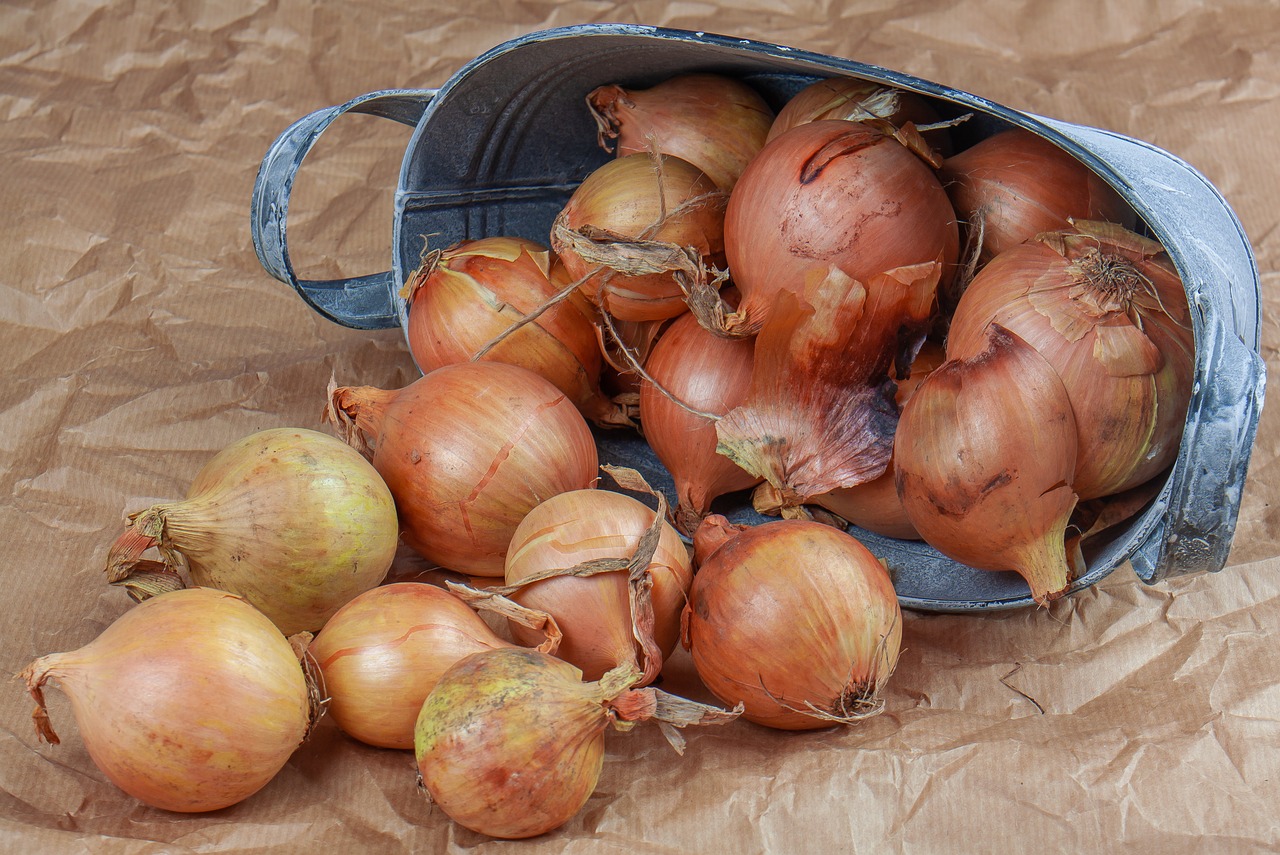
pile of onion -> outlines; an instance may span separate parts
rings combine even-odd
[[[404,541],[421,555],[447,569],[483,576],[502,576],[508,543],[517,525],[539,502],[563,492],[590,487],[597,477],[597,451],[590,429],[571,401],[550,382],[524,368],[493,362],[473,362],[441,367],[397,391],[367,387],[341,387],[330,390],[330,414],[350,442],[365,452],[394,495]]]
[[[113,784],[148,805],[176,812],[202,812],[224,808],[246,799],[272,780],[304,739],[319,710],[297,653],[275,625],[243,599],[212,588],[190,588],[155,596],[123,614],[89,644],[75,651],[45,655],[31,663],[20,675],[39,706],[33,714],[39,735],[53,744],[59,740],[47,716],[42,686],[55,678],[69,699],[81,736],[91,758]]]
[[[135,598],[183,586],[176,570],[185,565],[194,584],[238,593],[264,613],[286,634],[318,630],[341,605],[383,581],[397,548],[398,526],[393,496],[377,471],[353,449],[333,437],[312,430],[281,428],[261,431],[229,445],[212,458],[193,479],[186,500],[154,505],[129,517],[129,526],[110,549],[107,564],[108,581],[127,586]],[[166,569],[159,573],[141,556],[154,546],[162,552]]]

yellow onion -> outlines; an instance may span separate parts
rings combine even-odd
[[[610,727],[628,731],[637,721],[652,720],[662,725],[669,740],[680,749],[679,737],[669,727],[726,723],[736,716],[649,688],[631,689],[639,675],[632,666],[622,666],[604,675],[599,682],[584,683],[578,668],[536,650],[513,648],[474,653],[447,670],[424,703],[415,727],[415,756],[423,785],[436,805],[461,826],[492,837],[514,839],[533,837],[563,825],[581,809],[596,787],[603,764],[604,732]]]
[[[599,144],[608,152],[615,148],[619,157],[653,150],[684,159],[702,171],[723,191],[730,191],[745,167],[763,145],[775,116],[762,97],[746,83],[717,74],[698,73],[675,76],[645,90],[627,89],[615,84],[599,87],[589,94],[586,101],[597,123]]]
[[[861,528],[884,536],[917,541],[920,537],[908,518],[897,494],[893,467],[891,459],[884,474],[867,482],[851,487],[842,488],[814,497],[813,502]],[[942,346],[933,341],[925,341],[912,363],[907,377],[898,381],[895,401],[900,410],[922,380],[945,361],[945,352]]]
[[[767,141],[800,124],[822,120],[845,120],[854,121],[883,120],[895,126],[902,126],[909,122],[918,127],[940,123],[940,114],[922,97],[910,92],[855,78],[829,78],[815,81],[791,97],[779,112],[768,132]],[[949,154],[952,148],[947,128],[940,127],[922,132],[926,141],[943,155]]]
[[[195,475],[185,500],[154,505],[129,517],[129,526],[110,549],[107,565],[108,580],[145,594],[148,588],[133,574],[147,548],[159,547],[175,587],[182,586],[175,571],[185,565],[194,584],[238,593],[269,617],[286,634],[318,630],[339,607],[385,578],[397,548],[398,527],[392,495],[376,470],[354,450],[331,436],[305,429],[281,428],[259,431],[224,448]]]
[[[704,524],[724,541],[699,565],[685,613],[683,637],[701,681],[724,704],[744,704],[744,719],[778,729],[803,730],[852,723],[882,711],[879,694],[897,662],[901,639],[901,615],[893,585],[883,564],[852,536],[824,524],[800,520],[777,520],[736,531],[712,514]]]
[[[75,651],[45,655],[31,663],[20,675],[39,706],[33,714],[40,736],[52,744],[60,742],[48,718],[42,688],[49,679],[56,679],[70,702],[81,736],[92,760],[113,784],[147,805],[178,812],[210,811],[233,805],[256,793],[276,775],[308,733],[313,716],[312,692],[296,653],[277,627],[245,600],[220,590],[196,587],[150,598],[122,615],[89,644]]]
[[[750,164],[732,193],[725,215],[725,247],[730,272],[742,298],[737,310],[719,317],[702,313],[704,324],[727,335],[749,335],[758,332],[781,291],[802,293],[807,282],[828,276],[832,268],[859,282],[903,266],[937,262],[942,265],[941,277],[950,277],[958,252],[958,231],[950,201],[930,166],[897,139],[867,124],[841,121],[818,121],[799,125],[771,141]]]
[[[331,413],[349,442],[363,450],[390,488],[399,512],[403,540],[421,555],[447,569],[483,576],[502,576],[506,548],[519,521],[541,501],[562,492],[589,487],[597,476],[597,452],[590,429],[571,401],[548,381],[524,368],[493,362],[473,362],[441,367],[397,391],[367,387],[340,387],[330,392]]]
[[[558,293],[570,283],[562,267],[551,268],[547,249],[531,241],[517,238],[499,237],[464,241],[448,249],[427,254],[407,286],[408,317],[407,338],[412,355],[423,372],[476,358],[518,365],[541,375],[570,397],[586,418],[603,426],[631,425],[625,413],[599,391],[601,356],[597,343],[597,329],[593,309],[577,291],[557,301]],[[536,319],[524,325],[519,322],[537,312]],[[503,338],[505,331],[518,324],[518,329]]]
[[[1087,166],[1050,141],[1022,128],[1013,128],[994,135],[947,159],[938,173],[962,222],[970,229],[969,239],[978,243],[977,262],[981,265],[1000,253],[1043,232],[1070,228],[1070,219],[1107,221],[1132,226],[1136,216],[1115,190]]]
[[[552,225],[551,244],[573,280],[582,280],[581,289],[599,308],[624,321],[658,320],[677,316],[686,310],[683,279],[705,280],[704,265],[720,263],[724,253],[724,217],[726,196],[702,171],[678,157],[640,154],[619,157],[594,170],[575,191]]]
[[[957,305],[948,337],[948,358],[968,358],[984,349],[984,330],[992,321],[1010,330],[1036,349],[1050,364],[1064,383],[1079,429],[1079,454],[1073,485],[1082,500],[1125,491],[1158,474],[1176,458],[1191,391],[1194,362],[1194,341],[1185,291],[1176,270],[1158,243],[1111,224],[1078,222],[1075,230],[1047,233],[1002,253],[977,274]]]
[[[895,440],[894,463],[899,496],[911,522],[926,542],[948,557],[977,569],[1017,572],[1027,581],[1035,601],[1043,605],[1064,594],[1078,568],[1066,547],[1066,528],[1078,499],[1071,485],[1077,457],[1076,421],[1065,388],[1050,364],[1023,340],[994,323],[985,330],[986,347],[972,358],[948,360],[921,383],[903,409]]]
[[[692,314],[676,319],[659,338],[644,368],[654,382],[642,382],[640,394],[640,417],[648,444],[673,477],[677,499],[676,525],[691,536],[715,499],[722,494],[752,487],[761,480],[715,450],[718,440],[714,420],[693,410],[719,417],[743,403],[750,388],[754,340],[717,337],[703,328]]]
[[[523,520],[512,535],[506,561],[506,589],[512,599],[524,606],[552,615],[563,636],[556,656],[580,668],[588,679],[600,679],[607,671],[624,664],[639,664],[654,675],[678,642],[681,610],[693,575],[689,553],[675,530],[664,520],[646,568],[651,579],[652,637],[658,652],[653,663],[644,662],[643,639],[637,638],[636,618],[626,565],[655,521],[655,512],[637,499],[614,491],[593,489],[561,493],[536,506]],[[585,576],[567,575],[540,578],[548,572],[610,559],[618,559],[619,569]],[[516,640],[529,646],[540,640],[533,630],[513,623],[511,630]]]

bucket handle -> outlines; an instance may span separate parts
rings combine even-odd
[[[294,180],[303,160],[326,128],[339,117],[351,111],[394,120],[410,126],[417,125],[438,90],[390,89],[368,93],[340,105],[319,110],[296,121],[280,135],[265,155],[254,183],[250,214],[253,243],[260,263],[271,276],[293,287],[313,309],[331,321],[357,329],[398,328],[400,321],[393,296],[396,285],[393,271],[335,280],[299,280],[287,249],[287,213]]]

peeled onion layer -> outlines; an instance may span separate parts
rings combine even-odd
[[[1077,432],[1074,413],[1064,387],[1051,365],[1023,340],[994,323],[986,331],[987,346],[973,358],[947,361],[922,382],[905,406],[898,426],[893,459],[899,496],[910,521],[927,543],[953,560],[981,570],[1018,572],[1027,582],[1035,601],[1043,606],[1063,595],[1082,567],[1074,546],[1068,553],[1065,532],[1078,499],[1072,487],[1077,451]]]
[[[802,296],[783,290],[756,341],[751,386],[747,401],[717,421],[718,450],[746,471],[765,479],[778,493],[783,507],[798,507],[832,490],[864,483],[881,475],[889,463],[898,415],[890,369],[897,363],[899,375],[905,375],[932,317],[940,264],[929,262],[900,268],[871,277],[865,285],[833,266],[821,280],[810,280]]]
[[[357,452],[332,436],[305,429],[279,428],[257,432],[224,448],[195,475],[185,500],[154,505],[129,517],[129,526],[109,551],[106,570],[109,583],[127,586],[137,598],[164,587],[133,577],[139,567],[149,574],[156,564],[140,558],[150,547],[157,547],[163,556],[170,587],[182,587],[177,571],[185,565],[194,584],[221,589],[244,597],[288,634],[318,630],[343,604],[382,581],[394,558],[399,532],[393,496],[377,471]],[[164,574],[151,574],[164,583]]]
[[[265,786],[284,766],[320,714],[296,652],[274,624],[242,598],[216,589],[199,587],[169,592],[145,601],[121,615],[90,643],[76,651],[46,655],[32,662],[20,675],[38,705],[33,715],[40,737],[53,744],[60,742],[48,718],[42,687],[55,678],[69,699],[83,742],[92,760],[114,785],[148,805],[175,812],[202,812],[224,808],[244,800]]]

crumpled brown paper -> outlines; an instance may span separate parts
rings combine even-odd
[[[1220,10],[1208,4],[1027,3],[1015,8],[990,0],[853,5],[578,2],[302,3],[78,3],[50,0],[0,8],[0,218],[0,363],[9,369],[0,394],[5,606],[0,628],[0,667],[14,674],[37,655],[81,647],[130,606],[123,592],[103,585],[102,560],[126,513],[179,495],[212,452],[254,430],[283,425],[317,427],[328,377],[394,388],[416,376],[399,331],[360,333],[327,323],[261,270],[249,241],[248,197],[260,159],[280,131],[301,115],[377,88],[439,85],[467,61],[509,38],[546,27],[608,19],[728,33],[870,62],[962,88],[1015,108],[1123,132],[1152,142],[1192,162],[1227,196],[1253,240],[1263,278],[1264,356],[1275,373],[1280,293],[1280,211],[1273,202],[1280,175],[1271,144],[1280,129],[1280,7],[1258,0]],[[1144,588],[1127,569],[1049,609],[973,616],[906,615],[903,657],[886,691],[886,713],[855,728],[786,735],[743,723],[691,733],[684,757],[675,756],[654,727],[610,735],[602,782],[584,810],[562,829],[520,846],[530,852],[1273,851],[1280,846],[1280,656],[1280,546],[1273,484],[1280,464],[1280,410],[1264,410],[1228,570]],[[208,815],[186,817],[145,807],[108,784],[81,744],[64,695],[47,692],[62,746],[37,744],[29,699],[16,680],[0,693],[0,851],[252,852],[492,850],[502,846],[453,825],[416,790],[412,755],[359,746],[326,721],[269,786],[242,804]],[[390,249],[391,198],[409,129],[352,115],[328,132],[299,177],[291,220],[291,247],[301,275],[320,278],[385,270]],[[682,652],[669,665],[665,688],[707,700]]]

